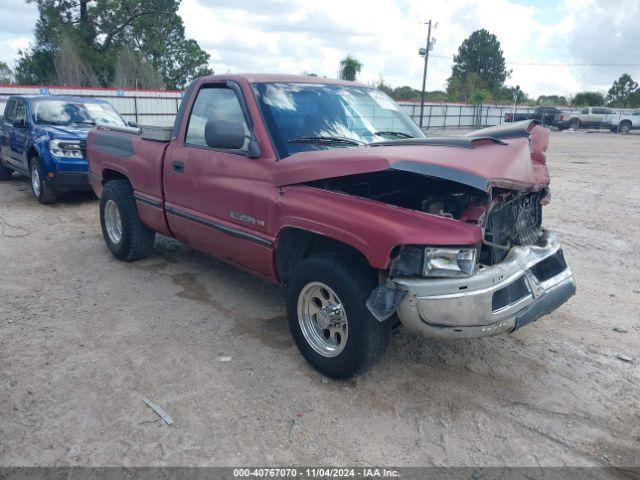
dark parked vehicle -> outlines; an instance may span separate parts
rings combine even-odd
[[[30,176],[32,193],[41,204],[53,203],[59,193],[90,189],[87,175],[86,140],[88,130],[98,124],[117,126],[126,126],[125,122],[109,103],[103,100],[56,96],[11,96],[7,101],[0,129],[0,180],[9,179],[14,171]]]
[[[505,114],[504,122],[514,122],[526,120],[537,120],[542,124],[548,126],[556,126],[561,110],[555,107],[545,107],[537,107],[533,113],[521,113],[517,112],[515,113],[511,112]]]

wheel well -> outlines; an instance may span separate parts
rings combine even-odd
[[[625,120],[627,119],[620,121],[620,126],[627,124],[625,125],[630,125],[633,123],[629,120]]]
[[[27,156],[28,164],[29,168],[31,168],[31,162],[34,157],[38,156],[38,152],[34,146],[30,146],[27,152]]]
[[[102,178],[102,184],[104,185],[108,182],[112,180],[120,179],[124,179],[128,181],[128,178],[123,174],[119,172],[114,170],[107,169],[103,171]]]
[[[369,266],[369,263],[361,252],[355,248],[347,244],[325,236],[304,230],[290,227],[282,230],[278,237],[276,248],[276,272],[281,283],[286,284],[290,278],[297,265],[309,257],[322,253],[339,253],[347,255],[354,258],[354,260]]]

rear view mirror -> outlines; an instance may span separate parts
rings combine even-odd
[[[238,150],[244,147],[246,136],[244,126],[241,122],[221,120],[210,120],[206,122],[205,131],[205,142],[210,148],[223,149],[229,149]]]
[[[137,122],[133,121],[127,121],[127,125],[130,127],[134,128],[138,128],[139,126]]]

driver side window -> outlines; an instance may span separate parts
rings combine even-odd
[[[20,99],[21,100],[18,100],[14,117],[14,121],[18,121],[23,120],[21,121],[26,122],[26,113],[25,104],[24,100]]]
[[[234,129],[234,133],[244,131],[245,139],[241,148],[246,149],[250,132],[248,127],[239,101],[234,91],[226,87],[208,87],[204,86],[198,93],[190,114],[185,141],[185,145],[214,148],[207,140],[207,130],[227,131],[230,127]]]

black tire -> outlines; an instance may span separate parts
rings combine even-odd
[[[110,180],[104,187],[100,201],[100,220],[103,236],[110,251],[117,259],[129,262],[141,259],[148,256],[153,247],[156,233],[147,227],[140,221],[137,208],[130,183],[126,179]],[[121,229],[119,241],[114,241],[108,232],[105,220],[105,206],[110,202],[114,203],[120,218]],[[113,208],[111,204],[109,208]]]
[[[29,165],[30,179],[30,185],[33,196],[37,199],[40,204],[53,204],[57,199],[57,194],[55,190],[47,184],[45,174],[40,157],[35,155],[30,161]],[[35,188],[34,183],[39,186]]]
[[[627,121],[622,121],[624,122],[621,122],[618,128],[618,133],[623,134],[627,134],[630,132],[631,128],[631,123]]]
[[[315,369],[332,378],[345,379],[363,373],[374,365],[385,353],[390,341],[392,329],[392,321],[379,322],[371,315],[365,304],[376,284],[376,277],[374,272],[355,258],[337,254],[322,254],[305,259],[295,270],[287,289],[287,312],[290,329],[297,346],[304,357]],[[305,286],[314,282],[320,282],[331,288],[342,302],[348,321],[348,337],[343,350],[337,356],[329,357],[321,355],[309,344],[302,330],[298,316],[298,299]]]
[[[572,129],[576,130],[579,129],[579,119],[573,118],[575,119],[571,119],[569,123],[569,128]]]
[[[0,181],[9,180],[13,177],[12,176],[13,170],[5,166],[0,163]]]

